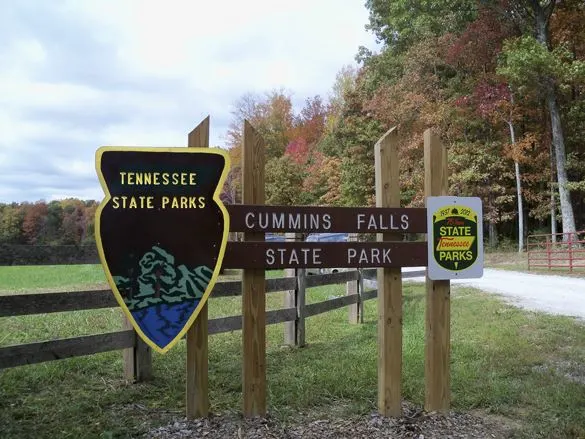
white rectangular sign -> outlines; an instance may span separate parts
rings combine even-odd
[[[464,197],[443,196],[439,197],[427,197],[427,204],[428,276],[432,280],[478,278],[483,276],[483,233],[482,204],[480,199],[476,197]]]

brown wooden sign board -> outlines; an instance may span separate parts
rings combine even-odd
[[[241,268],[245,269],[256,268],[274,269],[287,268],[325,268],[329,267],[350,268],[406,267],[427,266],[427,242],[375,242],[359,243],[355,242],[339,243],[294,242],[287,243],[261,242],[229,242],[223,262],[224,268]]]
[[[426,233],[427,227],[426,208],[358,208],[336,207],[297,206],[228,205],[226,207],[230,216],[230,231],[237,232],[337,232],[360,233],[386,233],[390,232],[405,233]]]

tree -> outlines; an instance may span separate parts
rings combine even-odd
[[[281,157],[290,139],[290,131],[293,126],[294,118],[290,96],[281,90],[274,90],[264,96],[252,94],[244,94],[235,104],[235,108],[232,112],[233,119],[229,127],[227,135],[227,143],[229,148],[241,148],[244,120],[248,120],[263,138],[265,145],[266,159]]]
[[[22,229],[22,225],[24,218],[24,212],[21,206],[13,202],[11,205],[7,205],[3,208],[1,217],[0,218],[0,242],[7,244],[18,244],[23,243]]]
[[[504,48],[502,62],[502,66],[498,71],[518,87],[520,91],[537,89],[541,91],[547,105],[550,117],[551,125],[552,142],[555,155],[558,187],[564,233],[570,233],[576,231],[568,178],[566,168],[566,155],[563,129],[558,105],[556,88],[561,85],[564,79],[569,77],[572,69],[566,53],[561,47],[551,51],[544,44],[531,36],[525,36],[518,39],[509,41]]]
[[[366,0],[366,7],[369,11],[369,24],[365,27],[374,33],[379,41],[383,42],[386,46],[396,52],[404,51],[414,44],[429,37],[441,35],[448,33],[458,33],[471,21],[477,16],[477,2],[473,0],[445,0],[441,1],[431,0]]]
[[[79,245],[82,241],[86,234],[87,226],[83,202],[77,199],[68,199],[61,201],[63,208],[63,218],[61,228],[61,243],[65,245]]]
[[[294,118],[290,96],[281,90],[274,90],[264,96],[250,93],[244,95],[237,100],[232,111],[232,121],[229,126],[226,139],[232,165],[229,176],[224,189],[224,195],[230,199],[239,201],[241,197],[241,155],[244,120],[248,120],[264,140],[265,148],[265,156],[267,161],[281,157],[290,141],[290,136],[293,126]]]
[[[303,193],[302,189],[303,179],[303,169],[301,165],[297,163],[289,156],[286,155],[279,158],[273,158],[266,163],[265,174],[266,196],[267,204],[276,205],[295,205],[302,204]]]
[[[40,201],[33,204],[24,205],[24,214],[22,228],[24,238],[28,244],[35,244],[42,239],[43,229],[46,223],[48,211],[47,205],[44,201]]]
[[[585,67],[581,61],[573,61],[565,47],[552,48],[549,30],[549,25],[557,2],[553,0],[526,0],[509,4],[514,6],[506,11],[526,33],[523,37],[508,41],[504,48],[500,72],[512,83],[520,87],[540,90],[547,106],[550,118],[552,142],[555,157],[558,187],[564,233],[574,233],[576,230],[568,177],[566,168],[567,162],[564,134],[558,102],[558,89],[571,77],[584,75]]]
[[[520,169],[520,162],[523,157],[522,146],[526,145],[526,142],[517,143],[516,139],[515,120],[517,117],[513,94],[508,85],[503,83],[495,84],[491,84],[484,82],[476,87],[474,99],[481,116],[491,120],[496,124],[504,122],[509,132],[510,146],[508,156],[511,157],[514,163],[514,169],[516,184],[516,194],[518,210],[518,252],[521,253],[524,248],[524,214],[522,188],[522,183]]]
[[[515,217],[514,204],[514,195],[512,184],[514,177],[504,153],[504,143],[495,141],[488,136],[486,140],[455,142],[451,147],[449,152],[450,162],[450,180],[452,193],[462,196],[477,196],[482,198],[484,219],[488,226],[488,241],[491,246],[496,246],[498,242],[497,226],[506,223]]]
[[[63,208],[60,201],[54,200],[47,204],[47,215],[45,224],[42,235],[39,241],[43,244],[60,244],[62,239],[61,236],[61,231],[63,219]]]
[[[307,194],[310,204],[333,206],[338,206],[342,205],[341,187],[342,183],[341,171],[342,161],[339,157],[329,157],[317,152],[313,157],[313,162],[307,168],[307,174],[303,182],[303,192]]]
[[[363,90],[359,85],[350,90],[344,98],[344,106],[334,127],[326,133],[319,146],[320,151],[327,156],[339,158],[341,164],[340,169],[341,182],[340,201],[342,205],[369,205],[373,203],[374,185],[374,144],[384,132],[382,126],[364,106],[366,100],[362,94]]]
[[[324,133],[326,125],[326,119],[328,115],[328,109],[319,95],[317,95],[312,98],[308,98],[305,103],[298,116],[294,116],[294,121],[293,128],[289,134],[289,138],[293,140],[299,139],[303,139],[312,149],[322,137]]]
[[[341,198],[345,206],[371,206],[375,204],[375,183],[374,160],[374,150],[373,146],[361,144],[349,148],[345,157],[343,157],[341,164]]]
[[[81,240],[81,245],[90,245],[95,243],[95,214],[99,205],[98,203],[92,200],[85,201],[84,222],[84,231]]]
[[[329,107],[327,113],[325,132],[329,133],[333,130],[346,104],[345,98],[355,90],[357,76],[358,72],[356,68],[350,65],[345,65],[337,74],[329,99]]]

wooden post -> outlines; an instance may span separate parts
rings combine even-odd
[[[143,381],[152,378],[152,349],[134,332],[135,344],[133,348],[128,348],[123,350],[124,370],[124,375],[126,379],[135,382]],[[127,330],[129,329],[134,330],[132,325],[125,315],[123,315],[123,329]]]
[[[354,304],[348,305],[348,320],[350,324],[355,324],[359,323],[359,313],[360,305],[359,301]],[[359,299],[359,279],[356,281],[350,281],[346,283],[346,295],[349,296],[354,295],[358,295],[358,301]],[[357,242],[359,236],[355,233],[349,233],[348,236],[348,242]]]
[[[265,269],[244,269],[242,277],[242,325],[243,347],[243,414],[248,417],[257,416],[262,416],[266,414],[266,358],[265,281]],[[242,156],[242,200],[244,204],[252,205],[265,203],[264,182],[264,143],[261,137],[246,119],[244,125],[244,138]],[[244,232],[244,241],[264,241],[264,233]]]
[[[426,324],[425,347],[425,409],[429,411],[448,412],[450,407],[450,280],[431,281],[427,274],[426,283]],[[425,197],[447,195],[448,186],[447,153],[439,137],[429,129],[424,132]]]
[[[296,299],[297,316],[296,323],[296,347],[305,347],[305,315],[306,281],[306,268],[301,268],[296,270],[297,285],[296,292],[297,290]]]
[[[364,279],[363,270],[359,268],[358,273],[359,277],[358,282],[358,289],[359,303],[358,301],[359,307],[358,311],[359,317],[359,323],[364,323],[364,302],[363,298],[364,288]]]
[[[290,346],[299,346],[297,337],[298,327],[301,322],[298,310],[299,298],[300,291],[299,288],[299,283],[297,270],[293,268],[288,268],[284,270],[287,277],[294,277],[296,280],[296,285],[295,289],[287,291],[284,298],[284,308],[297,308],[297,317],[296,321],[284,322],[284,344]],[[300,233],[286,233],[285,238],[286,242],[292,242],[301,241],[303,235]],[[303,326],[303,345],[304,343],[304,319],[302,320]],[[304,289],[302,293],[304,297]]]
[[[402,415],[401,406],[402,335],[402,283],[401,268],[380,268],[377,275],[378,285],[378,410],[381,415],[398,417]],[[400,207],[399,167],[398,152],[398,134],[396,127],[388,131],[375,145],[376,207]],[[378,241],[393,241],[400,240],[401,236],[395,232],[378,234]]]
[[[187,332],[186,337],[187,358],[186,363],[186,415],[188,419],[207,417],[209,413],[208,380],[208,305],[206,302],[203,306],[197,318]],[[209,130],[210,120],[208,116],[194,129],[188,134],[188,147],[209,147]]]

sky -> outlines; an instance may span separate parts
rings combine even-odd
[[[188,132],[207,116],[211,117],[211,146],[223,147],[234,103],[246,93],[262,93],[281,88],[291,93],[297,111],[307,98],[318,94],[326,98],[330,93],[337,73],[344,65],[353,64],[359,46],[377,49],[374,36],[364,29],[369,15],[362,0],[207,0],[0,0],[0,202],[51,200],[71,197],[100,200],[104,197],[95,172],[95,150],[101,146],[185,146]]]

